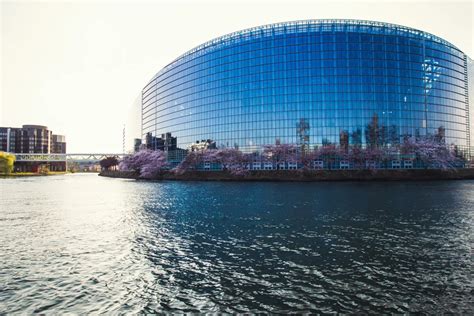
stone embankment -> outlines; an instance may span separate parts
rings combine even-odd
[[[108,170],[107,170],[102,170],[99,174],[99,176],[109,177],[116,178],[135,179],[139,179],[139,175],[137,173],[129,171]]]
[[[243,176],[237,176],[225,171],[190,171],[180,175],[169,172],[163,172],[150,180],[172,180],[195,181],[304,181],[308,182],[315,181],[398,181],[435,180],[451,180],[474,179],[474,168],[447,170],[431,169],[373,170],[293,170],[251,171],[247,174]],[[103,171],[98,175],[107,177],[133,179],[141,179],[137,173],[124,171]]]

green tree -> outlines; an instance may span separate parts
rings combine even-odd
[[[0,173],[4,174],[8,174],[12,172],[13,170],[14,163],[16,159],[17,158],[13,155],[5,152],[0,152]]]

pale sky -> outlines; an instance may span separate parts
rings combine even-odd
[[[302,1],[298,0],[276,1],[105,1],[1,1],[1,95],[0,126],[18,127],[24,124],[47,125],[54,133],[66,135],[69,153],[103,152],[122,152],[122,129],[132,105],[143,87],[155,73],[181,54],[210,39],[239,30],[264,24],[305,19],[341,18],[371,20],[400,24],[435,34],[454,44],[472,58],[474,57],[473,32],[474,1],[358,1]]]

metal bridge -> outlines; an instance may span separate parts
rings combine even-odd
[[[16,157],[16,162],[65,162],[63,161],[72,162],[88,162],[92,163],[95,162],[97,163],[101,160],[110,157],[123,158],[127,154],[103,153],[83,153],[61,154],[51,154],[29,153],[9,153]]]

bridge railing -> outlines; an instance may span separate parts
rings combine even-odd
[[[17,162],[45,162],[84,161],[92,161],[97,162],[108,157],[116,157],[120,159],[124,157],[124,154],[104,153],[82,153],[62,154],[50,153],[52,154],[32,153],[8,153],[15,156]]]
[[[43,154],[17,153],[13,153],[16,159],[14,160],[17,162],[49,162],[62,161],[66,161],[67,159],[66,154]]]

